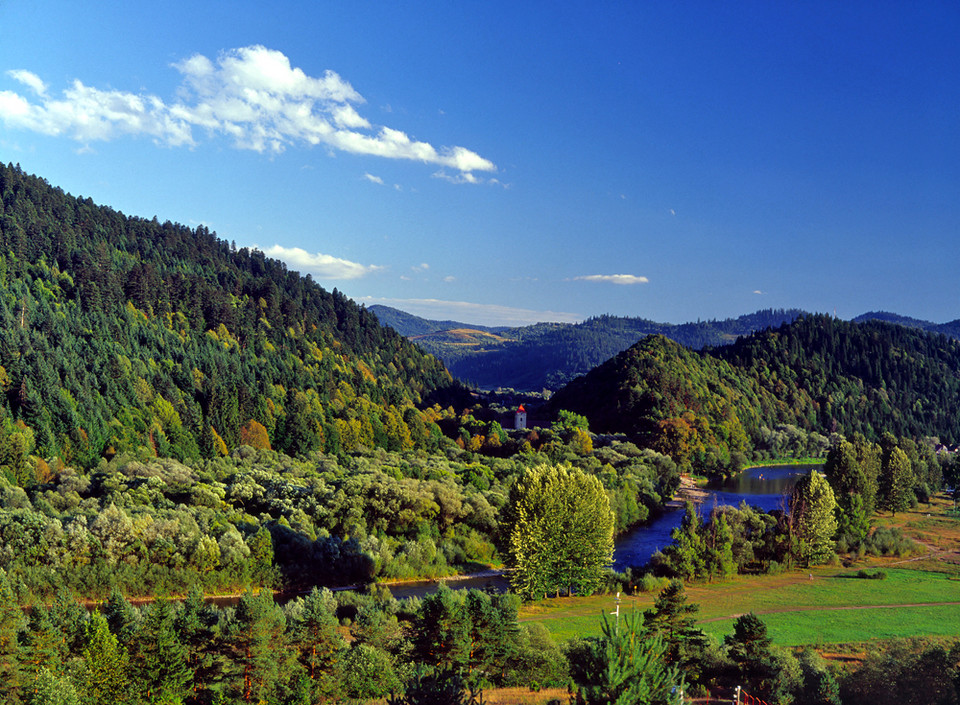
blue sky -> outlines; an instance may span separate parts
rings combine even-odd
[[[735,316],[764,308],[799,308],[850,317],[875,309],[943,322],[960,316],[960,6],[955,2],[462,2],[94,2],[0,0],[0,157],[71,192],[135,215],[209,227],[238,246],[253,246],[365,304],[384,303],[424,316],[490,324],[579,319],[606,313],[675,322]]]

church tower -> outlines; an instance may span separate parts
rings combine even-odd
[[[524,430],[527,426],[527,414],[525,409],[523,405],[520,405],[517,410],[515,414],[515,424],[514,428],[517,430]]]

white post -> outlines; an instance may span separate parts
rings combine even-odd
[[[619,632],[619,619],[620,597],[620,592],[618,591],[616,595],[616,608],[614,613],[611,613],[616,615],[616,628],[618,634]]]
[[[741,686],[737,685],[735,689],[735,697],[733,705],[740,705],[740,700]]]

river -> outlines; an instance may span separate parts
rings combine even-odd
[[[705,488],[697,493],[699,499],[698,508],[702,516],[707,517],[714,506],[726,505],[737,506],[744,502],[765,512],[776,509],[786,509],[791,491],[799,477],[808,474],[813,466],[788,465],[755,467],[745,470],[736,478],[719,488]],[[655,552],[671,544],[671,531],[680,525],[684,512],[683,502],[673,502],[666,512],[650,523],[636,528],[616,538],[613,569],[621,571],[630,566],[640,566],[646,564]]]
[[[813,466],[788,465],[755,467],[743,471],[738,477],[719,488],[706,488],[696,491],[699,510],[704,517],[717,505],[739,506],[742,501],[763,511],[786,508],[790,492],[798,479],[809,472]],[[675,501],[668,507],[666,512],[650,523],[636,528],[618,537],[615,542],[613,569],[618,571],[647,563],[654,553],[672,542],[670,534],[681,522],[684,512],[684,503]],[[479,576],[448,580],[447,584],[454,589],[491,589],[504,591],[509,588],[508,581],[501,575],[489,573]],[[434,581],[418,581],[390,586],[391,593],[397,598],[426,595],[435,591],[438,583]]]

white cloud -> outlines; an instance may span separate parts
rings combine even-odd
[[[763,295],[764,293],[763,291],[759,290],[754,290],[752,293],[756,295]]]
[[[38,96],[45,96],[47,87],[40,77],[30,71],[24,70],[11,70],[7,72],[10,77],[27,86]]]
[[[411,270],[415,272],[422,272],[426,271],[430,269],[430,265],[427,263],[422,263],[411,267]]]
[[[87,87],[77,79],[57,100],[47,95],[47,86],[37,75],[25,70],[7,71],[8,75],[29,88],[40,100],[34,104],[14,91],[0,91],[0,118],[9,126],[82,141],[111,140],[123,135],[146,135],[167,146],[196,145],[195,129],[228,138],[239,149],[278,153],[294,145],[322,145],[353,154],[417,161],[457,171],[450,180],[466,183],[478,183],[474,172],[496,172],[495,163],[462,146],[438,147],[387,126],[374,126],[356,110],[366,101],[349,83],[330,69],[316,78],[293,66],[283,53],[258,45],[223,52],[215,61],[197,54],[172,65],[184,77],[175,102],[168,103],[155,96]]]
[[[370,297],[361,297],[357,300],[369,305],[380,304],[400,309],[409,313],[434,320],[453,320],[480,325],[495,326],[499,325],[514,326],[528,325],[540,322],[563,322],[574,323],[583,320],[582,316],[572,313],[548,311],[540,311],[490,304],[432,299],[401,299]]]
[[[373,175],[369,173],[365,173],[364,178],[371,182],[376,184],[383,185],[384,183],[383,178]]]
[[[578,276],[573,278],[574,281],[586,281],[608,283],[620,285],[629,285],[644,284],[649,282],[648,278],[644,276],[631,275],[627,274],[614,274],[612,275],[592,275]]]
[[[263,250],[266,255],[283,261],[293,269],[305,273],[309,273],[319,278],[326,279],[356,279],[384,269],[384,267],[375,265],[364,265],[321,253],[310,253],[300,248],[287,248],[279,245],[275,245]]]

